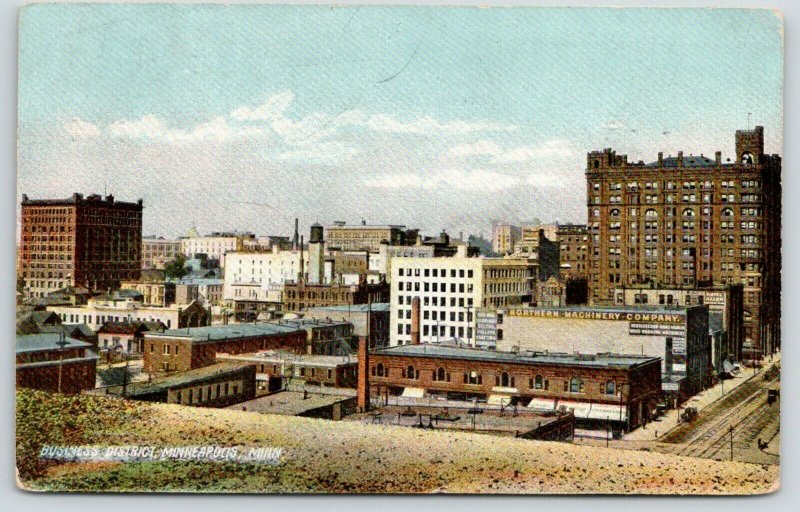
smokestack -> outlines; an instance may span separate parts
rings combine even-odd
[[[367,337],[364,337],[359,340],[358,353],[358,368],[357,391],[357,408],[359,412],[367,412],[370,408],[369,357],[369,350],[368,348],[369,342]]]
[[[420,301],[419,297],[415,297],[412,299],[411,320],[411,345],[420,345]]]
[[[302,235],[300,238],[300,247],[299,245],[300,253],[300,262],[299,264],[300,270],[298,278],[298,282],[303,281],[305,281],[304,276],[304,261],[303,246],[304,240]]]
[[[299,234],[299,219],[295,217],[295,224],[293,240],[293,246],[294,250],[298,250]]]

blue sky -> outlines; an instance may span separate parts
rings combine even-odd
[[[289,232],[293,216],[300,216],[302,225],[336,220],[402,223],[433,231],[488,233],[491,219],[585,221],[585,152],[611,146],[635,160],[653,160],[657,151],[731,155],[734,130],[757,124],[765,125],[768,151],[782,153],[782,19],[769,10],[332,7],[153,5],[50,5],[27,6],[21,15],[19,105],[19,194],[48,197],[107,190],[122,199],[145,198],[144,232],[176,236],[195,224],[199,230],[250,229],[262,234]]]

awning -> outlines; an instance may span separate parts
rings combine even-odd
[[[592,419],[616,421],[623,421],[627,420],[627,409],[626,407],[614,404],[592,404],[587,417],[587,418]]]
[[[541,411],[555,411],[555,399],[533,398],[527,406],[529,408]]]
[[[573,409],[574,414],[576,418],[588,418],[590,409],[592,404],[588,403],[565,401],[559,401],[557,405],[559,410],[563,407],[568,410]]]
[[[405,387],[402,394],[402,397],[420,398],[424,398],[424,388],[409,387]]]
[[[511,401],[512,397],[507,395],[490,394],[487,399],[487,404],[492,405],[509,405]]]

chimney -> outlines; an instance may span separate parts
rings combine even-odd
[[[658,152],[658,167],[662,167],[663,165],[663,152]]]
[[[677,160],[677,167],[683,167],[683,151],[678,151]]]
[[[673,340],[670,336],[666,338],[665,355],[665,372],[667,375],[671,375],[673,370]]]
[[[722,161],[721,155],[721,151],[717,151],[715,154],[715,158],[717,166],[721,165]]]
[[[293,240],[293,246],[294,250],[298,250],[299,236],[299,219],[295,217],[295,226]]]
[[[463,244],[461,244],[457,246],[457,257],[462,258],[466,258],[468,254],[467,251],[467,245]]]
[[[419,297],[415,297],[412,299],[411,320],[411,345],[420,345],[420,301]]]
[[[370,408],[369,357],[368,340],[366,336],[359,339],[358,352],[358,358],[357,401],[357,410],[360,412],[367,412]]]

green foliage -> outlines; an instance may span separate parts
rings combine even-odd
[[[45,471],[57,463],[40,459],[39,455],[44,445],[83,445],[105,441],[105,437],[109,431],[123,426],[140,415],[142,411],[141,405],[134,402],[116,399],[82,395],[66,395],[52,394],[20,388],[16,395],[16,424],[17,468],[22,482],[44,476]]]
[[[165,267],[165,273],[167,278],[179,279],[185,276],[189,273],[189,269],[185,266],[186,262],[185,257],[180,253],[176,258],[168,263]]]

